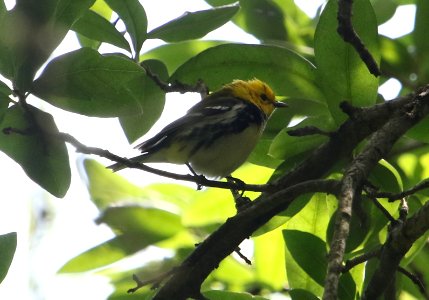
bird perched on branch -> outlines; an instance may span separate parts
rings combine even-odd
[[[262,134],[268,119],[276,107],[287,107],[285,103],[276,101],[274,92],[267,84],[257,79],[247,81],[235,80],[207,96],[189,110],[187,114],[168,125],[153,137],[136,146],[143,154],[132,158],[130,160],[145,163],[151,163],[160,162],[178,164],[186,164],[193,174],[201,174],[205,176],[219,178],[228,176],[246,161]],[[109,167],[115,171],[125,168],[123,164],[118,163]]]

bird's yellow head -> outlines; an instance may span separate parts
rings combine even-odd
[[[233,96],[246,100],[252,103],[262,110],[267,117],[271,115],[275,108],[279,107],[283,107],[287,106],[285,103],[276,101],[274,92],[267,84],[257,79],[253,79],[248,81],[239,80],[235,80],[231,83],[224,87],[227,88],[232,92]]]

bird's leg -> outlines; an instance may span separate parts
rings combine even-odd
[[[185,164],[188,168],[194,177],[198,178],[199,182],[200,180],[204,180],[206,179],[204,175],[201,175],[196,173],[188,162],[185,163]],[[201,190],[202,188],[202,184],[198,182],[196,182],[197,184],[197,190]]]
[[[251,201],[248,197],[244,197],[243,195],[245,190],[244,189],[245,183],[241,180],[237,178],[235,178],[230,175],[225,177],[227,181],[228,182],[233,183],[237,185],[241,186],[244,188],[236,189],[230,189],[231,192],[233,196],[235,202],[235,206],[238,213],[246,209],[246,208],[251,202]]]

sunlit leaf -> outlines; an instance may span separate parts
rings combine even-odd
[[[222,291],[210,290],[212,291],[207,291],[203,293],[203,294],[211,300],[267,300],[269,299],[260,296],[256,296],[246,293],[240,293],[234,292]]]
[[[127,234],[144,235],[148,233],[157,235],[160,237],[170,237],[177,233],[183,229],[179,216],[173,213],[164,210],[131,204],[132,205],[117,205],[106,208],[96,220],[98,224],[103,223],[107,225],[116,232]]]

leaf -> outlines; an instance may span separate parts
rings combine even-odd
[[[73,23],[94,3],[94,0],[83,0],[79,1],[67,0],[41,0],[39,1],[18,1],[15,7],[1,18],[0,25],[0,72],[9,79],[13,80],[15,88],[22,92],[28,91],[30,87],[36,72],[47,59],[63,39]]]
[[[59,273],[70,273],[83,272],[100,268],[117,261],[123,258],[147,247],[148,246],[164,239],[164,237],[148,233],[146,234],[124,234],[113,238],[101,244],[90,249],[68,261],[59,271]]]
[[[379,25],[384,23],[390,19],[392,18],[395,13],[398,6],[398,5],[395,0],[370,0],[371,4],[374,10],[377,17],[377,24]]]
[[[200,38],[229,21],[239,9],[239,6],[235,5],[230,5],[194,12],[188,12],[180,17],[160,26],[160,27],[154,29],[148,33],[148,38],[154,39],[157,38],[169,42],[177,42],[187,40]]]
[[[161,237],[166,238],[171,237],[183,229],[179,216],[173,213],[164,210],[153,208],[140,206],[135,204],[129,205],[120,205],[109,207],[103,211],[101,215],[96,219],[97,224],[104,223],[116,232],[124,234],[132,234],[139,235],[154,234],[161,238]]]
[[[318,300],[319,298],[312,293],[304,289],[293,289],[289,291],[289,295],[290,294],[292,300]]]
[[[235,79],[250,79],[256,77],[267,82],[274,90],[277,94],[295,98],[308,99],[323,101],[323,96],[317,84],[314,66],[307,60],[295,53],[287,49],[275,46],[255,45],[231,44],[225,44],[207,49],[189,60],[179,67],[169,80],[178,80],[185,83],[194,83],[201,78],[213,91]]]
[[[1,235],[0,236],[0,251],[1,255],[0,266],[0,283],[3,281],[7,274],[13,259],[16,250],[17,242],[17,236],[16,232],[11,232],[13,233],[9,233]]]
[[[73,24],[72,29],[78,33],[90,39],[111,44],[124,49],[131,52],[130,46],[124,37],[120,32],[116,30],[115,26],[107,20],[92,10],[88,10],[84,15]]]
[[[143,43],[146,39],[147,31],[147,20],[146,13],[143,7],[138,0],[104,0],[119,16],[124,23],[133,43],[133,47],[137,57],[142,47]]]
[[[281,9],[275,2],[268,0],[253,0],[255,1],[240,0],[240,12],[235,19],[236,23],[247,32],[253,35],[258,39],[264,41],[283,41],[287,40],[287,32],[284,24],[285,18]]]
[[[144,84],[145,80],[150,80],[143,69],[135,63],[127,59],[116,56],[103,56],[93,49],[83,48],[65,54],[54,59],[47,65],[44,71],[34,84],[33,91],[35,95],[60,108],[88,116],[108,117],[137,115],[142,113],[143,108],[141,104],[151,99],[140,99],[144,96],[137,83]]]
[[[297,125],[292,127],[284,128],[273,140],[269,150],[269,154],[274,157],[280,159],[286,159],[306,152],[313,149],[328,140],[328,137],[320,135],[292,136],[287,133],[290,131],[299,128],[303,128],[307,126],[314,126],[328,132],[334,130],[334,124],[332,123],[332,119],[326,116],[320,116],[318,117],[309,117]]]
[[[390,163],[383,159],[379,161],[379,162],[373,169],[370,174],[369,178],[370,182],[382,190],[387,191],[394,193],[398,193],[403,190],[403,186],[402,179],[398,171]]]
[[[170,44],[162,45],[156,48],[152,49],[140,56],[140,60],[156,59],[162,61],[166,66],[170,75],[173,72],[182,64],[187,60],[196,55],[202,51],[214,46],[221,44],[221,42],[213,41],[191,40],[193,41],[187,41]]]
[[[260,296],[256,296],[246,293],[241,293],[225,291],[215,290],[210,290],[210,291],[203,292],[204,296],[209,297],[210,300],[267,300],[269,299]]]
[[[327,257],[326,244],[319,238],[309,233],[296,230],[284,230],[283,235],[287,251],[286,252],[286,267],[288,280],[289,284],[292,289],[304,289],[319,296],[323,291],[322,287],[324,283],[327,265]]]
[[[254,245],[254,263],[256,270],[256,277],[258,281],[268,286],[273,290],[280,290],[285,285],[286,281],[285,263],[284,250],[285,252],[283,238],[281,230],[274,230],[267,233],[254,238],[253,237]]]
[[[92,200],[99,209],[104,209],[109,206],[125,202],[141,203],[149,207],[164,207],[169,204],[170,209],[185,209],[190,204],[188,204],[195,194],[195,190],[191,188],[176,184],[154,184],[141,188],[131,183],[117,173],[113,172],[94,160],[84,160],[84,166],[88,182],[88,189]]]
[[[314,46],[315,50],[315,58],[317,69],[318,79],[323,88],[327,101],[329,109],[337,124],[341,124],[347,117],[339,108],[340,102],[346,100],[355,106],[366,106],[374,104],[376,101],[378,85],[378,79],[370,73],[353,47],[341,39],[337,32],[338,20],[337,22],[338,1],[330,0],[323,11],[316,29]],[[374,12],[368,0],[360,0],[354,2],[353,9],[353,16],[352,20],[354,28],[374,58],[377,63],[380,59],[377,36],[377,23]]]
[[[129,142],[132,143],[147,132],[159,118],[163,110],[165,102],[165,92],[152,80],[135,80],[129,84],[139,102],[141,108],[138,113],[130,116],[122,116],[118,118]],[[167,69],[161,61],[152,60],[142,62],[147,67],[162,80],[166,81],[168,77]]]
[[[406,134],[409,137],[425,143],[429,143],[429,136],[428,132],[429,124],[429,118],[427,115],[426,117],[422,119],[419,123],[411,128]]]
[[[6,154],[20,165],[28,176],[30,178],[56,197],[63,197],[66,193],[69,187],[71,179],[71,174],[67,149],[65,143],[56,137],[58,133],[58,129],[51,115],[29,105],[29,110],[41,128],[45,133],[40,130],[35,129],[33,124],[29,121],[28,117],[19,106],[15,105],[8,109],[0,126],[0,128],[13,128],[21,130],[28,131],[28,134],[13,133],[9,134],[0,133],[0,150]]]

